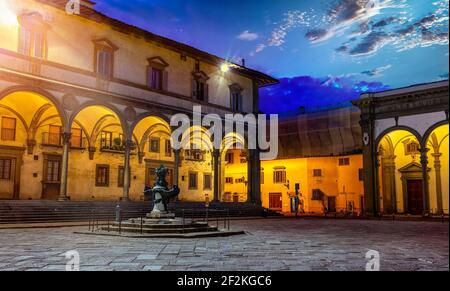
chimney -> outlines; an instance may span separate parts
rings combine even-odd
[[[246,67],[246,60],[244,59],[242,59],[242,67]]]

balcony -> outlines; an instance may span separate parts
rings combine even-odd
[[[62,147],[63,145],[63,138],[61,133],[55,133],[45,132],[43,133],[42,134],[42,140],[41,144],[44,146],[55,147]],[[85,149],[86,147],[87,142],[86,138],[80,136],[78,137],[72,137],[71,140],[70,144],[70,148],[75,149]]]

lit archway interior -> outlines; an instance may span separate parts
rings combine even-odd
[[[71,144],[68,173],[68,195],[71,200],[117,200],[122,196],[123,190],[124,141],[125,139],[122,126],[120,119],[115,112],[106,107],[94,105],[84,108],[75,116],[71,125],[72,129]],[[136,151],[133,150],[132,159],[136,156]]]
[[[0,119],[1,125],[0,148],[0,165],[2,177],[0,181],[0,199],[57,199],[59,195],[60,169],[60,161],[62,138],[61,134],[63,126],[62,118],[54,103],[42,95],[31,92],[16,92],[6,96],[0,100]]]
[[[143,119],[136,125],[133,131],[133,138],[136,142],[137,159],[138,163],[133,163],[134,170],[137,174],[131,186],[130,192],[132,196],[137,197],[141,194],[145,186],[153,187],[155,182],[155,169],[162,165],[166,166],[169,170],[167,179],[170,187],[177,183],[174,180],[174,155],[171,144],[171,130],[169,124],[161,118],[152,116]]]
[[[379,160],[380,165],[379,170],[380,208],[383,213],[399,213],[422,214],[423,210],[423,189],[422,168],[420,162],[420,142],[411,132],[404,130],[395,130],[385,135],[380,142],[378,146]]]
[[[220,182],[221,194],[220,198],[222,202],[246,202],[248,194],[247,192],[248,178],[247,155],[245,148],[245,138],[236,133],[229,133],[224,138],[222,142],[221,153],[221,177]]]
[[[212,201],[214,194],[214,183],[213,158],[212,154],[214,149],[211,140],[211,135],[205,127],[193,126],[188,129],[183,135],[181,142],[182,146],[181,161],[179,172],[180,178],[180,187],[181,193],[179,197],[180,200],[197,202]]]
[[[430,212],[436,214],[449,213],[449,125],[447,124],[439,127],[432,131],[426,142],[426,145],[429,150],[427,154],[428,156],[428,162],[430,170],[429,195],[430,195]]]

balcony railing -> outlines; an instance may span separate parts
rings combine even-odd
[[[42,133],[42,144],[48,146],[62,147],[63,145],[63,141],[62,134],[60,133],[55,133],[46,132]],[[73,148],[79,148],[83,149],[86,148],[86,144],[87,144],[86,138],[82,137],[73,137],[71,138],[70,147]]]

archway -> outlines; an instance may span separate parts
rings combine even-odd
[[[0,143],[0,199],[58,199],[61,174],[61,151],[62,133],[66,119],[53,97],[30,91],[18,91],[10,90],[0,96],[0,120],[1,124]],[[26,174],[26,179],[20,178]]]
[[[416,133],[405,129],[394,129],[387,132],[379,138],[378,147],[379,166],[378,170],[380,199],[379,203],[381,213],[398,213],[423,214],[425,202],[424,199],[424,185],[421,161],[420,145],[420,141]]]
[[[213,157],[214,148],[211,139],[211,135],[206,128],[198,126],[191,126],[183,135],[181,143],[182,147],[181,154],[181,162],[179,170],[180,180],[180,185],[181,193],[179,197],[181,200],[193,202],[199,202],[212,201],[214,198],[214,171],[213,166],[214,162]]]
[[[221,149],[221,168],[220,191],[221,195],[220,200],[223,202],[232,202],[236,203],[241,202],[246,202],[248,199],[248,185],[249,181],[248,172],[247,153],[245,139],[244,137],[236,133],[229,133],[223,138]]]
[[[430,169],[430,180],[429,184],[430,202],[430,213],[435,214],[449,213],[449,125],[448,124],[443,124],[431,129],[425,138],[425,144],[427,149],[430,149],[427,153],[428,162]]]
[[[117,110],[113,107],[103,105],[89,104],[81,107],[72,117],[70,125],[72,129],[70,158],[68,164],[68,184],[67,191],[71,200],[117,200],[123,195],[125,143],[126,137],[124,132],[122,120]],[[73,145],[81,145],[79,148]]]
[[[147,116],[137,122],[133,129],[133,139],[136,140],[137,162],[133,162],[131,166],[135,175],[130,190],[130,194],[135,200],[142,199],[142,192],[145,186],[153,187],[155,182],[155,169],[161,165],[166,166],[169,170],[168,178],[169,186],[178,185],[174,175],[176,168],[174,161],[174,154],[172,149],[171,134],[171,128],[167,121],[158,116]]]

